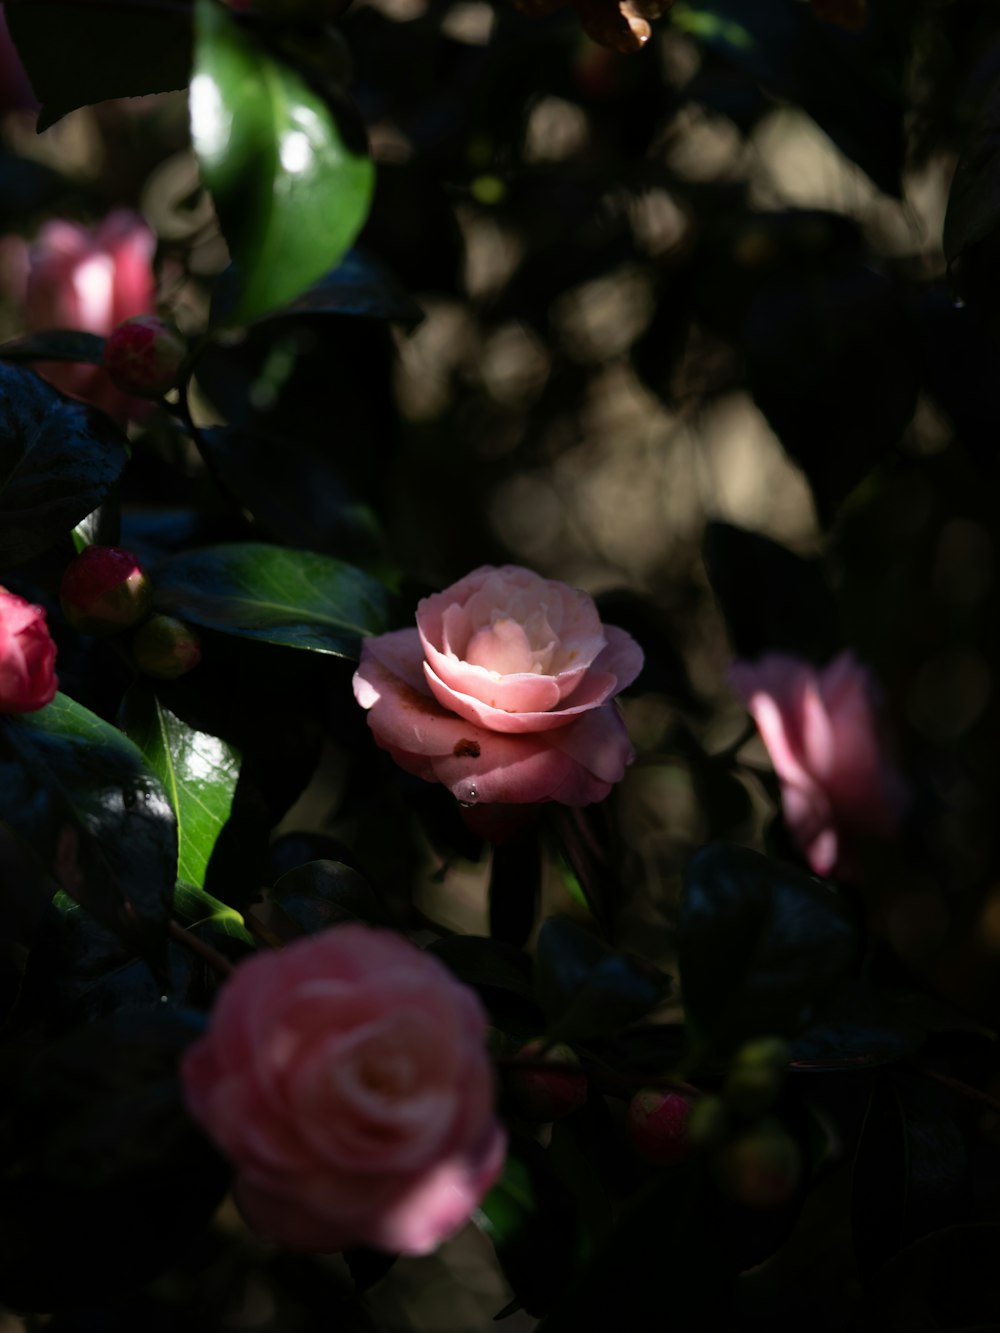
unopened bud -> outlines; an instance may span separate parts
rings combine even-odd
[[[688,1124],[694,1105],[695,1091],[644,1089],[634,1095],[626,1112],[625,1125],[634,1146],[645,1159],[658,1165],[674,1165],[689,1156],[696,1146],[688,1134]]]
[[[794,1194],[800,1180],[802,1164],[800,1150],[795,1140],[777,1121],[768,1119],[761,1122],[739,1137],[719,1147],[714,1156],[713,1170],[720,1188],[738,1201],[753,1207],[777,1207],[787,1202]]]
[[[791,1053],[788,1043],[777,1037],[765,1037],[752,1040],[739,1049],[723,1086],[722,1093],[727,1106],[737,1115],[749,1118],[760,1115],[771,1106],[779,1094]]]
[[[197,665],[201,657],[200,638],[191,626],[176,618],[164,615],[154,615],[137,631],[132,641],[132,655],[138,669],[148,675],[161,679],[171,679],[184,675]]]
[[[121,548],[94,545],[87,548],[70,563],[63,576],[60,588],[60,603],[68,622],[83,633],[110,634],[135,625],[145,617],[148,612],[152,596],[152,586],[137,559],[131,552]]]
[[[516,1108],[529,1119],[548,1122],[567,1116],[585,1103],[588,1093],[588,1082],[585,1073],[555,1068],[551,1069],[513,1065],[508,1071],[506,1087]],[[578,1064],[576,1054],[565,1044],[552,1045],[542,1056],[544,1042],[537,1040],[524,1045],[518,1056],[526,1061],[541,1060],[559,1065]]]
[[[108,335],[103,352],[103,365],[116,387],[128,394],[150,398],[159,398],[177,384],[181,368],[187,354],[187,345],[178,331],[157,317],[150,315],[139,315],[123,321]]]

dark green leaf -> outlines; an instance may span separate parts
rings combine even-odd
[[[237,636],[349,657],[358,656],[361,637],[382,632],[387,625],[387,594],[380,584],[351,565],[317,553],[253,543],[237,543],[181,553],[155,568],[156,608],[194,623]]]
[[[508,991],[527,1001],[534,1001],[531,960],[521,949],[499,940],[467,935],[456,935],[437,939],[427,949],[445,963],[454,974],[467,985]]]
[[[855,1255],[861,1276],[864,1281],[901,1247],[909,1181],[909,1158],[906,1128],[898,1090],[890,1078],[879,1074],[874,1081],[854,1160],[851,1211]]]
[[[719,1235],[719,1206],[700,1158],[662,1172],[640,1197],[633,1199],[583,1271],[577,1275],[568,1294],[541,1323],[538,1333],[577,1333],[583,1329],[670,1329],[680,1333],[727,1326],[722,1315],[734,1271],[730,1269]]]
[[[63,396],[32,372],[0,361],[0,568],[24,562],[64,536],[99,505],[119,477],[127,458],[127,441],[111,420],[97,410]]]
[[[0,789],[3,793],[5,821],[43,856],[63,888],[111,929],[138,944],[151,962],[160,966],[176,873],[177,836],[175,819],[166,794],[136,747],[119,731],[60,693],[50,705],[36,713],[0,718]]]
[[[539,935],[537,952],[538,997],[548,1019],[548,1037],[570,1041],[609,1035],[640,1019],[662,1002],[669,990],[670,979],[650,962],[613,950],[570,918],[555,916],[544,921]]]
[[[385,541],[372,510],[349,493],[332,458],[295,441],[226,428],[201,431],[200,448],[225,486],[276,540],[307,549],[369,562],[382,556]]]
[[[851,965],[855,949],[854,931],[835,892],[812,878],[742,847],[717,843],[699,851],[688,868],[678,924],[678,957],[688,1019],[699,1040],[721,1055],[750,1037],[767,1034],[794,1036],[806,1025]]]
[[[340,923],[354,921],[377,926],[391,926],[391,921],[379,896],[362,875],[343,864],[326,860],[320,860],[300,866],[280,877],[268,893],[269,900],[278,905],[307,935]]]
[[[240,754],[221,739],[188,726],[166,708],[148,686],[136,684],[128,692],[123,702],[121,721],[126,734],[135,743],[162,784],[176,817],[178,836],[178,875],[182,881],[199,888],[204,885],[206,869],[217,839],[230,814],[240,766]]]
[[[94,334],[76,330],[58,329],[28,334],[0,345],[0,359],[8,361],[53,361],[102,365],[105,338]]]
[[[135,0],[131,4],[105,8],[66,1],[55,4],[26,0],[5,8],[7,22],[42,108],[37,124],[40,132],[75,108],[113,98],[139,96],[186,87],[190,76],[192,38],[190,9],[183,0],[171,6]]]
[[[708,523],[704,543],[705,564],[725,618],[736,657],[753,660],[768,652],[790,652],[823,662],[835,652],[840,642],[836,606],[818,561],[800,557],[763,535],[722,522]]]
[[[553,1171],[546,1154],[533,1142],[519,1139],[510,1145],[502,1176],[482,1201],[478,1222],[493,1243],[505,1275],[521,1304],[530,1314],[545,1314],[568,1288],[577,1258],[577,1222],[575,1200]]]
[[[343,258],[340,263],[288,304],[272,312],[270,318],[290,316],[334,314],[397,321],[413,327],[423,319],[423,312],[420,306],[387,270],[374,257],[353,248]]]
[[[542,864],[541,848],[537,832],[532,828],[519,835],[494,845],[488,891],[490,935],[518,947],[526,943],[533,929],[541,890]]]
[[[74,1030],[14,1070],[8,1065],[0,1134],[0,1289],[4,1302],[19,1308],[52,1310],[119,1293],[142,1284],[177,1261],[218,1207],[226,1188],[229,1169],[192,1124],[184,1108],[177,1079],[177,1060],[204,1027],[199,1015],[181,1011],[130,1010]]]
[[[204,181],[212,193],[224,233],[239,276],[240,293],[230,314],[234,321],[248,321],[296,297],[340,260],[365,220],[373,191],[374,169],[366,153],[347,142],[331,109],[294,70],[266,50],[214,0],[196,0],[196,54],[191,89],[191,133]]]
[[[920,1048],[926,1036],[926,1026],[906,1002],[881,993],[865,983],[852,980],[836,992],[832,1002],[792,1044],[791,1068],[804,1071],[863,1070],[905,1058]]]

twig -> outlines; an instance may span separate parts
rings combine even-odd
[[[233,965],[219,952],[186,929],[176,920],[170,919],[168,930],[170,938],[203,960],[219,975],[225,978],[231,975],[234,970]]]

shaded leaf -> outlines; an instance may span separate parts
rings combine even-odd
[[[837,992],[833,1001],[792,1044],[790,1068],[807,1072],[863,1070],[905,1058],[920,1048],[926,1036],[926,1026],[904,1001],[880,993],[865,983],[852,980]]]
[[[532,1315],[544,1314],[568,1288],[576,1263],[577,1243],[576,1201],[556,1175],[546,1155],[534,1142],[518,1139],[510,1145],[501,1177],[482,1201],[477,1220],[494,1245],[500,1265],[519,1302]]]
[[[362,636],[380,633],[386,628],[388,600],[384,587],[348,563],[317,553],[253,543],[236,543],[180,553],[157,566],[155,573],[156,608],[188,621],[237,636],[347,657],[357,657]]]
[[[63,396],[32,372],[0,361],[0,568],[18,564],[46,549],[99,506],[121,473],[127,458],[127,440],[110,419],[95,409]]]
[[[610,1035],[627,1025],[644,1017],[664,999],[670,988],[670,978],[644,959],[614,951],[570,918],[554,916],[543,922],[537,945],[538,997],[548,1019],[547,1033],[550,1038],[569,1041]]]
[[[33,362],[40,360],[101,365],[105,341],[103,337],[83,331],[67,329],[56,329],[27,334],[0,345],[0,360]]]
[[[43,855],[62,888],[112,930],[137,944],[152,963],[160,966],[175,877],[177,849],[176,820],[164,790],[135,745],[112,726],[60,693],[48,706],[37,713],[0,718],[0,789],[4,794],[5,820],[13,830]]]
[[[104,9],[75,3],[37,3],[27,0],[6,8],[7,23],[42,108],[37,123],[40,132],[77,107],[116,98],[139,96],[186,87],[190,77],[192,38],[190,10],[182,0],[171,6],[135,0],[131,4]]]
[[[229,816],[240,767],[240,756],[235,749],[219,738],[194,729],[170,712],[147,685],[134,684],[123,699],[121,721],[125,732],[138,747],[163,785],[178,824],[178,877],[194,887],[202,887],[215,843]]]
[[[700,850],[688,868],[678,922],[678,957],[688,1020],[700,1041],[720,1055],[756,1035],[796,1036],[851,966],[855,949],[854,930],[835,892],[805,874],[736,845],[715,844]]]
[[[215,898],[200,887],[179,881],[175,887],[174,913],[182,923],[190,927],[209,926],[232,938],[251,945],[255,942],[246,927],[242,916],[239,912]]]
[[[376,518],[369,506],[358,501],[344,484],[332,458],[293,441],[227,428],[212,428],[200,433],[200,448],[223,483],[275,539],[300,547],[361,560],[381,556],[385,543]]]
[[[187,1011],[130,1010],[74,1030],[13,1069],[6,1067],[3,1119],[0,1123],[0,1292],[5,1303],[21,1308],[53,1310],[136,1287],[175,1263],[218,1206],[228,1183],[229,1168],[193,1125],[184,1108],[177,1079],[178,1057],[203,1029],[202,1017]]]
[[[823,663],[836,651],[840,641],[836,606],[819,561],[801,558],[768,537],[722,522],[710,522],[705,529],[704,554],[710,581],[721,606],[736,657],[751,660],[770,652],[790,652]]]
[[[251,320],[295,297],[339,261],[365,220],[373,191],[374,167],[364,151],[347,142],[331,108],[289,67],[267,50],[214,0],[195,0],[196,49],[190,101],[192,138],[204,181],[212,193],[223,230],[239,276],[239,294],[229,314],[234,321]]]
[[[874,1080],[854,1160],[851,1209],[854,1249],[860,1275],[865,1280],[901,1247],[909,1181],[909,1161],[906,1128],[898,1090],[890,1078],[881,1074]]]
[[[334,314],[397,321],[412,326],[422,321],[423,311],[419,305],[384,266],[371,255],[357,249],[350,249],[337,265],[290,302],[269,314],[267,318],[279,318],[289,316]]]
[[[358,872],[339,862],[319,860],[298,867],[281,876],[269,891],[268,899],[275,903],[308,935],[340,923],[356,921],[371,925],[391,926],[392,922],[378,894]]]
[[[498,843],[493,847],[488,893],[490,935],[496,939],[518,946],[525,944],[532,932],[541,891],[542,857],[540,841],[534,828],[520,835]]]

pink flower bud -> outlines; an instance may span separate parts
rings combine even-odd
[[[626,1112],[625,1125],[632,1142],[636,1149],[645,1159],[658,1165],[673,1165],[685,1159],[693,1151],[694,1145],[688,1131],[688,1123],[695,1097],[691,1092],[677,1090],[643,1089],[634,1095]]]
[[[153,588],[132,552],[116,547],[90,546],[73,560],[64,573],[60,589],[60,602],[67,620],[77,629],[86,633],[100,634],[113,633],[136,624],[148,614]]]
[[[198,634],[191,626],[176,618],[163,615],[154,615],[143,624],[132,639],[132,656],[137,667],[141,672],[159,679],[174,679],[187,673],[200,663],[201,643]]]
[[[548,1122],[567,1116],[586,1102],[588,1093],[588,1082],[585,1073],[554,1069],[533,1068],[528,1065],[522,1068],[512,1067],[507,1075],[506,1086],[517,1109],[528,1118]],[[569,1046],[557,1044],[549,1048],[543,1057],[544,1041],[538,1040],[527,1043],[518,1054],[527,1061],[543,1059],[558,1064],[577,1064],[577,1057]]]
[[[186,343],[178,331],[167,323],[152,315],[137,315],[119,324],[108,337],[103,354],[103,365],[117,388],[125,393],[150,398],[159,398],[177,384],[180,371],[187,353]]]
[[[59,686],[54,669],[56,648],[47,628],[45,613],[43,609],[0,587],[0,714],[13,714],[37,711],[51,702]]]

